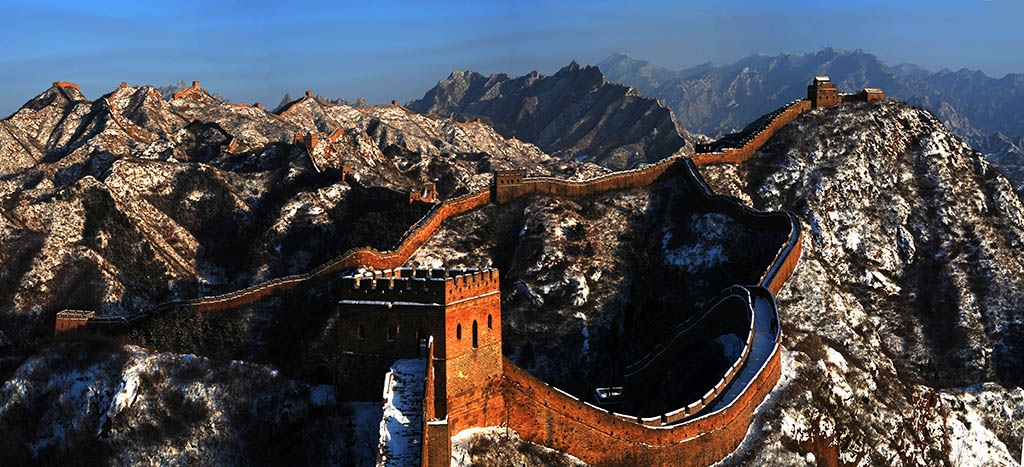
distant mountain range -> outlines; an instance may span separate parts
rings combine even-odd
[[[914,64],[887,65],[875,56],[859,50],[851,51],[827,48],[814,53],[771,56],[755,54],[728,65],[707,63],[679,71],[675,71],[616,52],[597,65],[609,80],[632,86],[643,94],[656,98],[672,109],[681,125],[691,131],[705,134],[713,137],[741,129],[745,124],[793,99],[804,97],[809,78],[816,74],[828,74],[843,92],[855,92],[866,86],[883,88],[885,95],[932,111],[956,134],[984,153],[992,155],[991,159],[1021,165],[1024,155],[1019,144],[1006,144],[1007,140],[1020,142],[1024,129],[1024,74],[1009,74],[999,79],[990,77],[980,71],[968,70],[932,72]]]
[[[654,99],[642,96],[627,86],[609,83],[597,67],[580,65],[573,62],[552,76],[547,76],[535,71],[514,79],[505,74],[485,76],[475,72],[457,70],[426,93],[423,98],[407,103],[407,107],[416,112],[446,114],[463,121],[472,121],[478,118],[491,125],[505,137],[515,137],[535,144],[547,153],[559,158],[593,162],[615,169],[631,167],[644,162],[653,162],[671,155],[686,145],[688,134],[675,122],[669,109]]]

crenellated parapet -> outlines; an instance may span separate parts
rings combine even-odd
[[[62,310],[56,314],[55,330],[55,334],[81,327],[87,326],[90,320],[95,317],[95,311],[75,310]]]
[[[392,269],[378,270],[342,277],[336,290],[336,296],[344,303],[371,303],[384,305],[398,303],[416,303],[422,305],[451,305],[469,299],[499,291],[499,275],[496,269],[424,268],[415,268],[401,267]]]
[[[337,290],[337,296],[343,303],[356,304],[374,304],[389,307],[395,302],[439,306],[444,305],[446,289],[445,270],[441,269],[434,270],[422,269],[398,268],[341,277]]]
[[[794,120],[802,113],[812,109],[811,101],[805,100],[796,100],[773,112],[764,127],[754,133],[748,134],[739,141],[723,143],[721,140],[715,143],[700,143],[695,146],[695,153],[692,157],[693,162],[698,165],[725,163],[739,164],[749,159],[780,129]],[[716,145],[721,148],[715,149]]]
[[[591,196],[611,191],[639,187],[649,185],[659,178],[674,164],[682,160],[681,156],[672,156],[656,163],[629,170],[615,172],[585,180],[564,180],[552,177],[524,177],[522,170],[511,170],[495,171],[493,186],[495,194],[495,201],[500,204],[509,202],[520,197],[532,194],[539,194],[575,198]]]

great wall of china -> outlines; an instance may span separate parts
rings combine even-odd
[[[739,300],[749,321],[742,352],[718,382],[697,401],[660,415],[646,418],[616,413],[579,399],[537,379],[502,356],[497,377],[482,378],[450,397],[472,399],[473,407],[454,418],[456,406],[437,392],[453,391],[439,382],[448,371],[445,358],[435,358],[435,340],[429,339],[423,406],[421,465],[447,465],[450,455],[450,437],[465,427],[506,425],[526,439],[572,454],[589,463],[599,465],[642,464],[709,465],[730,454],[744,438],[756,408],[773,388],[781,373],[781,331],[774,297],[795,271],[803,246],[799,222],[791,212],[767,213],[747,207],[734,198],[713,193],[697,171],[698,165],[745,162],[779,129],[826,100],[812,99],[809,85],[809,100],[797,100],[766,116],[762,125],[740,138],[717,145],[701,145],[692,157],[675,155],[652,165],[575,182],[546,177],[527,178],[522,171],[498,171],[491,187],[442,202],[406,231],[394,249],[382,252],[368,247],[353,249],[307,273],[275,279],[228,294],[168,302],[131,317],[97,317],[91,311],[67,310],[57,313],[57,333],[85,325],[114,323],[127,324],[141,316],[178,307],[188,307],[201,312],[214,312],[247,304],[313,281],[327,279],[332,273],[357,267],[393,272],[430,238],[444,220],[492,203],[506,203],[531,194],[579,198],[612,191],[647,186],[672,171],[698,188],[698,202],[715,211],[725,212],[748,225],[769,229],[787,229],[788,235],[756,286],[736,286],[698,319],[678,325],[676,334],[627,368],[627,378],[664,366],[676,357],[678,343],[700,326],[723,302]],[[199,89],[198,82],[173,98],[178,98]],[[476,320],[473,324],[473,351],[477,348]],[[498,350],[500,356],[500,307],[498,303]],[[863,100],[880,99],[875,92]],[[374,287],[380,273],[372,274]],[[461,323],[455,337],[461,339]],[[281,115],[293,110],[294,102]]]

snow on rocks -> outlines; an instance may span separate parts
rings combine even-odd
[[[456,467],[465,467],[477,465],[496,465],[522,467],[528,467],[537,465],[560,466],[582,466],[586,465],[576,457],[542,446],[521,439],[516,431],[502,427],[495,426],[464,429],[452,437],[451,466]]]
[[[995,380],[1007,385],[987,385],[983,392],[995,400],[1012,400],[1022,377],[1019,355],[1024,342],[1024,313],[1018,305],[1024,298],[1024,262],[1019,254],[1024,233],[1019,221],[1024,210],[1007,182],[979,154],[954,137],[928,112],[891,101],[876,105],[844,106],[809,112],[778,133],[750,162],[739,167],[701,167],[701,171],[715,191],[737,191],[748,194],[758,209],[792,209],[802,218],[806,234],[800,266],[778,297],[786,344],[798,362],[795,381],[788,393],[764,419],[785,429],[757,441],[766,462],[796,465],[793,461],[774,462],[773,457],[808,443],[820,464],[832,458],[863,465],[878,464],[932,465],[976,456],[974,462],[989,465],[1008,464],[1006,452],[1019,453],[1024,409],[1015,404],[995,404],[1006,409],[975,416],[983,402],[957,403],[975,397],[952,390],[941,391],[941,408],[933,395],[937,388]],[[819,426],[832,425],[833,438],[826,443]]]
[[[195,356],[151,352],[135,346],[102,348],[89,343],[62,343],[26,360],[0,388],[0,434],[17,448],[6,451],[5,464],[35,464],[43,456],[56,462],[71,456],[94,463],[221,464],[271,463],[287,460],[300,463],[373,465],[376,453],[374,441],[380,418],[379,403],[336,403],[331,386],[313,386],[281,377],[274,368],[245,362],[218,362]]]

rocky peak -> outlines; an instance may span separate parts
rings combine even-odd
[[[583,160],[618,169],[635,166],[640,163],[657,161],[681,150],[687,145],[687,134],[674,121],[670,111],[653,99],[642,97],[625,86],[609,84],[597,67],[582,67],[574,61],[550,77],[535,72],[513,79],[505,75],[484,76],[471,72],[452,73],[453,79],[443,81],[425,94],[423,98],[409,103],[409,108],[418,112],[452,114],[466,122],[479,118],[492,124],[499,133],[535,144],[546,152],[564,160]]]

